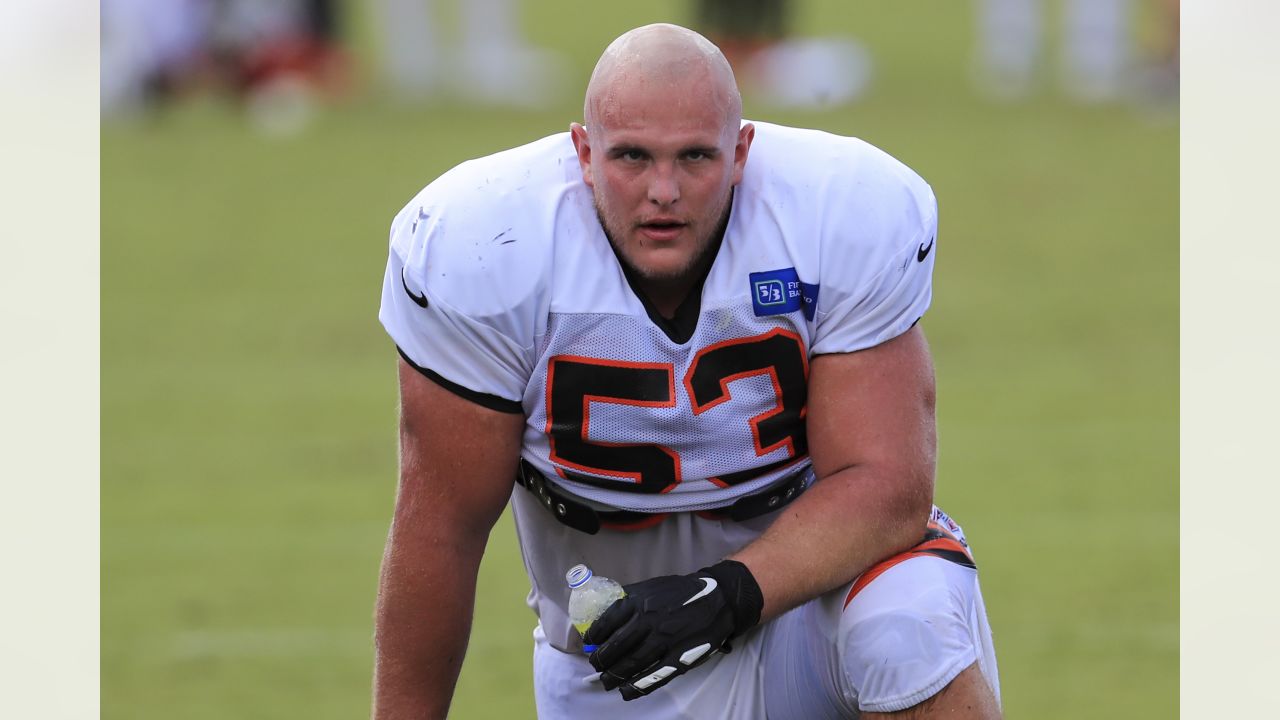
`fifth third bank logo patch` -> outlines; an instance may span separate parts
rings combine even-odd
[[[812,321],[814,317],[818,295],[819,285],[801,282],[794,267],[763,272],[751,273],[750,278],[754,314],[758,317],[782,314],[801,310],[807,320]]]

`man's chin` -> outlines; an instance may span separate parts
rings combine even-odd
[[[645,281],[657,283],[668,283],[682,280],[691,272],[694,262],[687,252],[677,252],[670,250],[651,250],[630,254],[625,259],[631,271]]]

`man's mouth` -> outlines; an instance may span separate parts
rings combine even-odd
[[[686,224],[673,219],[657,219],[644,222],[639,225],[640,232],[650,239],[660,241],[669,241],[677,238]]]

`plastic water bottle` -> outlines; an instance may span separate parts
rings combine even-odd
[[[584,634],[594,621],[615,601],[625,596],[625,592],[619,583],[606,577],[594,575],[586,565],[580,564],[571,568],[566,574],[566,579],[571,590],[568,609],[571,622],[580,634]],[[596,646],[584,644],[583,649],[586,653],[594,652]]]

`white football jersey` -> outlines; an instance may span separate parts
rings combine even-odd
[[[769,485],[807,462],[805,415],[809,361],[816,354],[850,352],[874,346],[905,332],[921,317],[930,303],[937,207],[930,187],[908,167],[862,140],[756,122],[756,135],[717,256],[702,285],[672,322],[657,316],[633,289],[601,227],[567,132],[459,165],[426,187],[394,218],[380,317],[405,359],[437,382],[477,402],[527,417],[522,456],[564,490],[598,507],[647,512],[688,511],[721,507]]]

